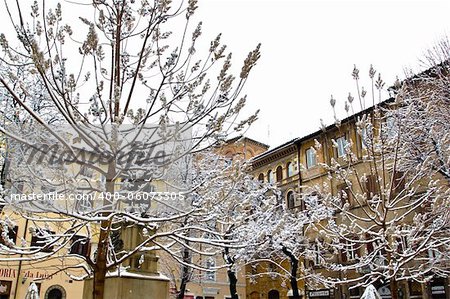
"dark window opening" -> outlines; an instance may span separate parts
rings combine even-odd
[[[280,167],[279,165],[276,170],[276,178],[277,182],[281,182],[283,178],[282,169],[281,165]]]
[[[78,235],[74,235],[72,238],[72,242],[69,253],[71,254],[75,254],[80,255],[86,257],[89,255],[89,246],[90,248],[89,240],[84,236]]]
[[[33,247],[42,247],[41,252],[52,252],[53,250],[53,246],[49,244],[53,241],[52,240],[51,235],[54,235],[55,233],[51,231],[37,231],[35,235],[33,236],[32,237],[30,246]]]

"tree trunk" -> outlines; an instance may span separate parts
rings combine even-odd
[[[235,263],[235,259],[234,256],[230,256],[229,247],[225,247],[223,253],[224,262],[228,264],[227,274],[229,281],[229,287],[231,299],[240,299],[238,298],[237,289],[237,279],[236,272],[232,270]],[[228,235],[234,227],[234,225],[232,225],[228,230],[226,235],[223,239],[228,240]]]
[[[96,256],[94,269],[93,290],[93,299],[104,299],[105,281],[107,270],[107,260],[109,244],[109,238],[112,224],[112,220],[102,220],[100,226],[100,231]],[[114,162],[111,162],[108,167],[108,171],[106,180],[106,184],[105,188],[107,193],[114,194],[115,188],[115,183],[114,179],[116,174],[116,168]],[[102,216],[106,216],[110,213],[103,210]],[[107,199],[104,199],[104,207],[108,204]]]
[[[298,263],[298,259],[292,254],[292,252],[285,247],[283,247],[282,250],[285,255],[289,257],[290,261],[291,270],[290,281],[292,292],[292,299],[300,299],[300,297],[297,280]]]
[[[103,299],[104,297],[105,281],[107,269],[106,257],[107,255],[108,243],[109,221],[102,221],[100,234],[96,257],[94,270],[93,287],[93,299]]]
[[[228,268],[227,273],[229,280],[229,286],[231,299],[240,299],[238,298],[237,289],[237,279],[235,271],[232,271],[230,268],[229,270]]]
[[[188,278],[186,272],[187,274],[188,268],[187,266],[183,266],[183,271],[182,278],[180,284],[180,288],[178,293],[176,297],[176,299],[183,299],[186,291],[186,287],[188,282]]]
[[[185,277],[183,277],[180,283],[180,288],[178,294],[177,293],[176,299],[183,299],[186,291],[186,288],[188,281]],[[186,266],[183,266],[183,272],[185,271],[184,268],[186,268]]]
[[[390,281],[390,285],[391,299],[398,299],[398,285],[397,281],[394,276]]]
[[[185,265],[183,265],[182,270],[182,274],[179,291],[176,297],[176,299],[183,299],[186,291],[186,286],[190,279],[189,267]],[[183,260],[185,263],[189,263],[190,261],[189,249],[185,248],[184,247],[183,254]]]

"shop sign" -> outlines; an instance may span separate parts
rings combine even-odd
[[[432,286],[431,289],[432,294],[445,294],[445,287],[443,286]]]
[[[25,278],[31,278],[48,279],[52,279],[52,276],[47,273],[48,272],[26,270],[22,272],[21,276]],[[5,278],[16,278],[17,276],[17,272],[15,269],[5,268],[0,268],[0,277]]]
[[[308,295],[311,299],[311,297],[329,297],[330,295],[330,290],[328,289],[323,289],[321,290],[316,290],[310,291],[309,290]]]
[[[219,294],[219,289],[217,288],[210,288],[206,287],[204,288],[203,289],[203,294],[206,295],[215,295]]]

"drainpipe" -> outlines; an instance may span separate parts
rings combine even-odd
[[[299,141],[298,140],[295,144],[297,148],[297,160],[298,178],[298,188],[300,194],[302,184],[301,173],[300,161],[301,151],[301,145]],[[302,200],[301,208],[303,211],[303,202]]]
[[[19,261],[18,270],[15,287],[14,290],[14,299],[17,299],[17,293],[20,277],[22,266],[22,259],[20,259]],[[26,233],[28,229],[28,224],[29,220],[27,219],[26,219],[24,232],[23,233],[23,238],[25,241],[26,237]],[[22,258],[23,256],[23,254],[21,254],[20,257]]]
[[[303,193],[301,191],[302,182],[301,171],[300,165],[301,165],[300,161],[301,153],[301,142],[299,141],[298,141],[295,143],[297,148],[297,158],[298,178],[298,187],[299,193]],[[303,298],[306,298],[307,290],[307,286],[305,280],[304,283],[304,293]],[[302,236],[305,236],[305,228],[306,227],[302,226]],[[301,202],[301,207],[302,211],[304,209],[303,200]],[[302,260],[304,266],[305,266],[304,259]]]

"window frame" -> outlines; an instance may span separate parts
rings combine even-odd
[[[8,230],[7,234],[9,239],[11,239],[14,245],[16,244],[18,232],[18,227],[17,225],[12,228],[11,229],[8,225]],[[10,245],[5,243],[7,242],[2,238],[4,237],[0,236],[0,244],[1,244],[7,247],[10,247]],[[3,229],[0,231],[3,232]]]
[[[345,183],[341,183],[336,186],[337,195],[339,198],[341,202],[342,206],[346,203],[352,204],[351,203],[351,191],[349,186]],[[347,198],[344,198],[344,193],[346,194]]]
[[[275,173],[276,173],[275,178],[277,183],[281,183],[283,179],[283,170],[281,165],[277,167]]]
[[[258,176],[258,181],[263,182],[264,182],[264,178],[265,178],[263,173],[260,173]]]
[[[85,257],[89,256],[90,243],[87,237],[86,236],[78,235],[73,235],[71,239],[71,244],[69,250],[69,254],[78,255]],[[83,241],[85,241],[84,245]]]
[[[361,135],[358,137],[360,137],[361,145],[361,149],[366,150],[368,148],[368,144],[366,142],[367,137],[368,139],[367,131],[367,127],[362,127],[361,130]]]
[[[316,150],[312,147],[309,147],[309,148],[305,150],[305,154],[306,164],[307,169],[310,169],[316,166],[317,166],[317,154]],[[312,156],[314,158],[313,161],[311,160]],[[315,163],[310,163],[313,162]],[[310,153],[312,154],[309,154]]]
[[[271,169],[267,171],[267,182],[270,183],[274,183],[274,177],[273,172]]]
[[[289,178],[295,175],[294,163],[290,161],[286,163],[286,174],[287,176],[285,177]]]
[[[396,130],[396,121],[394,117],[392,116],[387,116],[384,121],[385,128],[384,133],[385,131],[385,137],[387,138],[391,138],[395,136]]]
[[[33,234],[30,243],[30,247],[37,247],[41,248],[40,251],[43,252],[48,253],[53,252],[54,245],[50,245],[51,241],[50,242],[46,241],[49,240],[43,236],[35,234],[33,237]],[[55,232],[47,230],[46,231],[47,233],[54,236]],[[42,243],[42,245],[38,244],[41,243]]]
[[[335,149],[335,154],[336,158],[342,158],[346,156],[346,147],[347,147],[349,143],[347,139],[347,134],[346,134],[338,136],[335,140],[337,146]],[[342,150],[342,153],[339,152]],[[343,142],[340,141],[343,140]]]
[[[379,188],[378,181],[375,175],[373,174],[371,174],[366,176],[366,180],[364,188],[365,188],[366,195],[366,199],[370,199],[375,195],[379,194]],[[372,192],[372,196],[371,194]]]
[[[215,282],[217,278],[216,275],[216,270],[212,271],[205,271],[204,276],[205,281],[210,281]],[[205,262],[205,268],[210,269],[216,266],[216,262],[215,258],[211,257],[209,258],[207,258]]]
[[[359,246],[355,242],[349,241],[345,239],[341,239],[341,244],[345,244],[341,250],[340,249],[341,262],[345,264],[346,263],[352,263],[356,261],[358,259],[359,255],[359,250],[360,250]]]
[[[287,208],[290,209],[294,208],[296,207],[295,202],[295,194],[293,190],[289,190],[286,194],[286,200]],[[290,195],[292,195],[292,198],[290,198]],[[292,204],[292,205],[290,204],[291,202]]]

